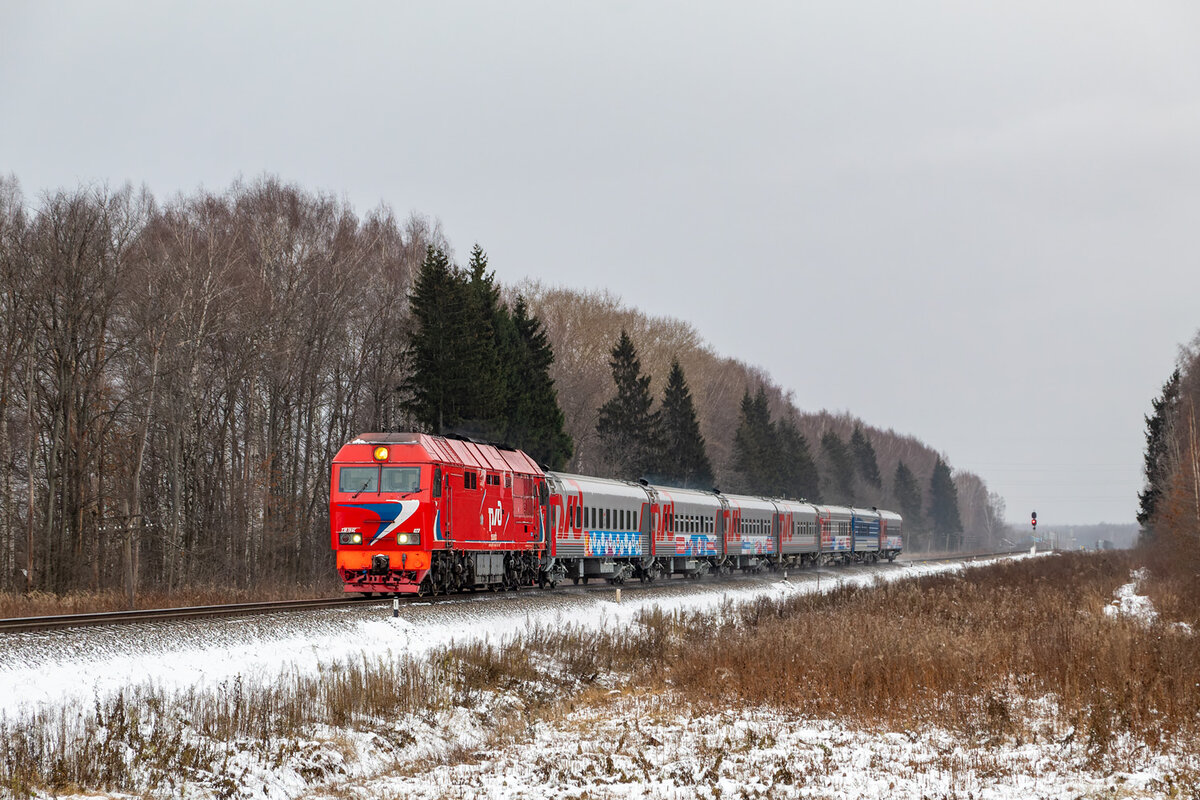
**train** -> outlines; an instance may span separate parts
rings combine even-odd
[[[574,583],[643,581],[783,569],[811,564],[892,562],[902,551],[902,517],[893,511],[814,504],[801,500],[731,494],[547,471],[521,450],[465,438],[415,433],[362,433],[340,448],[331,465],[330,504],[331,545],[345,592],[367,595],[434,595],[483,589],[551,588],[569,579]]]

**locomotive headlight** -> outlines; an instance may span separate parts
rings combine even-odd
[[[360,544],[362,540],[362,536],[358,533],[351,534],[351,543],[356,544]]]
[[[341,532],[339,536],[339,542],[342,544],[360,544],[362,540],[362,536],[361,533],[351,532]]]
[[[389,449],[385,446],[379,446],[374,448],[373,455],[375,460],[380,462],[387,461],[389,456]]]
[[[397,543],[401,545],[412,545],[419,544],[420,538],[419,534],[415,533],[399,533],[397,536]]]

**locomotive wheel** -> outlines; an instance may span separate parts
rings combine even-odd
[[[581,579],[577,576],[573,576],[572,579],[574,585],[579,585]]]

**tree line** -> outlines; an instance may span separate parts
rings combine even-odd
[[[413,429],[467,434],[520,446],[546,465],[592,474],[644,475],[679,484],[890,506],[908,490],[913,508],[932,509],[934,452],[917,441],[864,426],[855,437],[851,418],[799,412],[764,372],[711,352],[691,324],[646,317],[610,296],[500,284],[478,245],[460,267],[438,225],[416,215],[400,220],[384,205],[358,216],[346,203],[269,177],[159,202],[146,191],[92,186],[46,193],[29,204],[14,179],[0,179],[0,587],[21,590],[176,588],[318,582],[331,576],[327,511],[329,463],[339,447],[358,432]],[[615,444],[636,430],[648,431],[643,452]],[[984,487],[981,500],[968,508],[995,508]],[[965,529],[977,529],[974,513],[964,506]],[[868,447],[880,453],[874,472],[869,468]],[[956,473],[951,484],[961,489],[970,474]],[[898,456],[914,478],[903,481]],[[650,345],[639,355],[634,340]]]
[[[739,421],[733,437],[729,491],[854,506],[879,507],[892,497],[915,537],[947,550],[962,546],[963,525],[959,513],[957,489],[945,460],[937,456],[928,481],[929,509],[924,509],[924,493],[913,471],[902,460],[898,461],[890,492],[885,491],[874,446],[860,424],[856,423],[847,443],[832,429],[821,436],[820,447],[827,468],[824,475],[792,413],[773,420],[765,386],[760,384],[753,396],[747,386],[741,400]],[[609,362],[616,394],[600,407],[596,431],[600,442],[602,474],[629,479],[639,477],[667,485],[707,489],[713,487],[713,471],[689,387],[678,358],[673,358],[660,407],[654,410],[650,376],[643,373],[638,353],[628,332],[622,328]]]
[[[327,496],[330,459],[358,431],[394,429],[406,415],[397,389],[406,373],[399,337],[409,324],[407,296],[412,275],[430,246],[446,246],[438,227],[418,217],[400,221],[385,207],[358,217],[345,203],[267,178],[219,193],[199,192],[161,204],[146,192],[92,187],[46,194],[30,208],[13,180],[0,181],[0,581],[9,588],[46,591],[211,585],[246,587],[278,581],[307,582],[329,577]]]

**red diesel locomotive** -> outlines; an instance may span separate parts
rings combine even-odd
[[[364,433],[341,448],[332,465],[330,509],[331,543],[345,591],[365,593],[441,593],[479,588],[513,588],[532,585],[553,586],[568,577],[577,583],[599,578],[618,584],[632,577],[647,581],[678,574],[686,577],[816,563],[892,561],[902,549],[901,518],[893,512],[814,505],[800,501],[733,495],[558,473],[546,473],[522,451],[457,438],[415,433]]]

